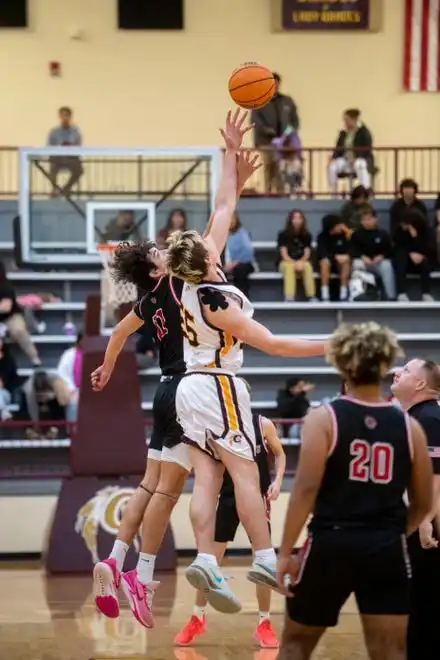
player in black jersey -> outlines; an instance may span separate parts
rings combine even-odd
[[[259,472],[261,493],[266,505],[267,520],[270,526],[270,504],[278,498],[281,489],[286,463],[285,453],[276,431],[274,424],[267,418],[254,414],[253,418],[256,440],[256,460]],[[240,522],[235,499],[233,482],[228,472],[225,471],[217,507],[215,532],[216,554],[217,560],[220,564],[229,543],[233,541]],[[262,648],[278,648],[278,641],[270,621],[270,611],[271,589],[262,585],[256,585],[256,592],[259,609],[259,622],[254,634],[254,638]],[[175,643],[180,646],[188,646],[199,636],[206,632],[206,612],[207,600],[203,592],[198,591],[196,597],[196,603],[190,620],[176,636]],[[268,452],[274,456],[276,475],[273,483],[271,479]]]
[[[117,279],[131,282],[139,288],[148,292],[129,314],[117,326],[111,336],[103,363],[91,376],[93,389],[99,391],[107,384],[119,354],[129,336],[138,330],[146,322],[153,331],[159,348],[160,364],[163,374],[153,404],[154,426],[149,451],[145,477],[126,507],[113,551],[108,559],[96,565],[94,571],[95,601],[101,612],[110,617],[117,617],[119,613],[117,590],[120,582],[129,601],[134,615],[141,624],[150,629],[154,624],[151,609],[152,598],[157,584],[153,579],[155,559],[170,519],[171,514],[192,466],[188,463],[186,446],[181,441],[181,429],[176,419],[175,396],[178,383],[185,370],[180,313],[180,299],[183,283],[166,275],[166,251],[160,251],[152,241],[133,245],[124,242],[116,249],[113,270]],[[221,183],[216,196],[215,207],[208,226],[213,241],[223,245],[227,236],[236,201],[247,180],[258,168],[256,157],[246,152],[239,152],[243,137],[252,127],[243,127],[246,115],[238,112],[233,116],[229,113],[223,135],[228,146]],[[121,574],[125,556],[142,521],[142,548],[136,570]]]
[[[340,610],[349,596],[354,593],[362,620],[365,640],[370,658],[376,660],[404,660],[409,607],[410,567],[405,535],[416,528],[429,511],[432,501],[432,471],[424,433],[418,422],[383,399],[379,385],[400,353],[396,336],[390,330],[374,322],[338,328],[328,342],[327,358],[338,370],[347,386],[347,393],[329,404],[313,410],[307,415],[303,428],[300,458],[286,518],[278,565],[278,578],[281,585],[288,572],[293,580],[293,597],[287,599],[287,615],[279,660],[308,660],[326,628],[337,625]],[[298,558],[292,558],[291,552],[309,516],[313,512],[307,540]],[[403,503],[406,490],[409,495],[409,508]]]

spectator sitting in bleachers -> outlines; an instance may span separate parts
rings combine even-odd
[[[350,231],[337,215],[330,214],[323,217],[322,222],[322,230],[317,239],[317,256],[319,263],[321,282],[321,298],[323,302],[328,302],[330,298],[330,293],[329,286],[331,273],[335,272],[339,275],[340,281],[340,291],[339,296],[340,300],[346,300],[348,296],[348,286],[350,274],[351,261],[349,253],[349,241],[351,233]]]
[[[352,191],[350,195],[350,200],[344,203],[340,211],[340,217],[344,224],[351,229],[356,229],[360,227],[360,218],[363,206],[368,204],[368,192],[364,186],[357,186]]]
[[[255,255],[254,250],[249,232],[241,224],[238,214],[235,212],[233,216],[226,245],[224,271],[233,282],[235,286],[243,292],[248,297],[250,285],[249,276],[254,271]]]
[[[372,148],[372,136],[368,128],[360,119],[360,111],[356,109],[347,109],[343,116],[345,128],[339,133],[334,151],[330,159],[328,170],[328,178],[331,191],[336,195],[338,186],[338,176],[343,175],[354,175],[362,186],[369,190],[371,186],[371,173],[374,167]]]
[[[27,437],[34,438],[43,436],[54,439],[59,435],[59,427],[54,425],[53,427],[39,427],[39,422],[61,422],[66,420],[66,408],[70,400],[69,390],[63,379],[56,375],[50,375],[42,370],[34,372],[24,384],[21,391],[21,397],[18,418],[31,421],[34,426],[26,431]]]
[[[4,264],[0,260],[0,324],[4,325],[12,339],[18,343],[20,347],[30,360],[34,366],[40,366],[41,362],[36,348],[27,329],[26,322],[20,307],[17,302],[15,289],[12,284],[8,279]]]
[[[158,234],[157,241],[157,245],[159,249],[164,249],[167,245],[167,239],[172,232],[177,230],[184,231],[187,229],[187,218],[186,211],[180,208],[176,208],[171,210],[168,216],[165,226]]]
[[[390,237],[387,231],[379,227],[377,218],[372,208],[367,205],[363,208],[360,218],[360,227],[353,232],[350,241],[350,252],[353,260],[352,265],[353,270],[366,270],[380,277],[386,296],[388,300],[394,300],[396,296],[395,276],[391,260],[392,247]]]
[[[417,209],[404,214],[393,236],[394,244],[394,266],[395,266],[398,301],[404,302],[409,300],[407,293],[407,272],[417,272],[420,276],[420,281],[423,301],[432,302],[433,298],[430,292],[431,282],[430,273],[431,269],[429,257],[432,247],[430,230],[427,220]]]
[[[112,241],[116,242],[123,241],[140,241],[142,238],[138,227],[136,227],[134,213],[132,210],[120,210],[117,215],[108,222],[104,229],[102,240],[103,242]]]
[[[61,356],[57,368],[57,375],[62,378],[68,389],[69,393],[69,402],[66,408],[66,420],[72,422],[76,421],[82,374],[82,369],[83,357],[82,348],[83,332],[79,330],[76,340],[75,345],[65,350]]]
[[[418,189],[418,184],[412,179],[408,178],[401,181],[399,188],[399,192],[400,196],[395,201],[390,208],[389,212],[390,216],[390,233],[392,237],[402,222],[403,217],[410,211],[415,211],[427,219],[428,215],[426,206],[423,201],[417,197]]]
[[[16,362],[12,354],[8,345],[4,343],[3,339],[0,338],[0,378],[5,389],[12,394],[19,388],[20,383],[20,379],[18,375]]]
[[[314,300],[316,294],[313,268],[310,261],[312,238],[308,228],[306,219],[301,211],[294,209],[287,216],[284,230],[279,233],[277,242],[279,254],[278,269],[282,273],[284,282],[284,297],[285,301],[292,301],[295,299],[296,287],[296,279],[298,275],[302,277],[306,298],[309,300]]]
[[[292,377],[288,379],[284,389],[278,391],[277,398],[277,409],[276,414],[278,418],[290,420],[302,420],[305,416],[311,404],[310,403],[307,395],[313,390],[314,385],[299,378]],[[283,436],[295,439],[300,439],[301,423],[283,424]]]

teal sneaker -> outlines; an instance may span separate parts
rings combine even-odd
[[[216,610],[223,613],[236,613],[240,611],[242,606],[229,587],[219,568],[201,559],[196,558],[190,566],[186,570],[185,574],[188,581],[195,589],[202,591],[207,599],[209,604]]]

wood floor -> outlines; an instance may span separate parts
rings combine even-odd
[[[244,605],[240,615],[229,616],[210,611],[208,615],[208,631],[192,648],[178,649],[173,646],[174,636],[187,619],[192,607],[194,592],[184,577],[182,568],[174,575],[164,574],[159,577],[161,584],[154,601],[156,628],[148,632],[136,622],[123,601],[121,614],[118,620],[106,620],[95,611],[90,580],[86,577],[54,577],[47,579],[37,567],[0,567],[0,657],[4,660],[87,660],[91,659],[154,660],[275,660],[278,652],[271,650],[259,650],[252,640],[256,621],[256,608],[253,585],[245,579],[245,566],[226,566],[225,573],[233,578],[231,586]],[[338,628],[326,634],[315,656],[318,660],[365,660],[366,656],[360,632],[360,627],[354,604],[349,602],[343,611]],[[274,593],[272,607],[274,628],[281,634],[283,622],[283,599]]]

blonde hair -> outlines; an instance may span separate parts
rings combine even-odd
[[[398,342],[396,334],[390,329],[375,322],[367,322],[353,325],[342,324],[331,336],[327,346],[326,357],[327,361],[336,367],[344,379],[349,381],[356,385],[378,384],[393,365],[397,357],[402,356],[403,352]]]
[[[208,269],[207,261],[208,257],[208,252],[201,236],[197,231],[192,230],[188,231],[176,231],[171,233],[167,240],[168,248],[167,265],[172,274],[191,284],[199,284],[205,279]]]

